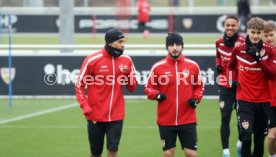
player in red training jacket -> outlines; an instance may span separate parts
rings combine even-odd
[[[238,45],[244,42],[244,37],[238,34],[239,26],[239,19],[235,16],[227,16],[224,22],[224,30],[225,28],[224,36],[216,41],[216,70],[219,75],[219,101],[221,117],[221,121],[220,132],[223,151],[223,157],[230,157],[229,145],[230,127],[229,125],[230,123],[232,111],[236,105],[236,99],[237,77],[236,70],[229,69],[228,65],[231,58],[233,48]],[[237,144],[240,145],[240,140]]]
[[[272,157],[276,157],[276,81],[274,80],[275,81],[270,81],[271,98],[270,105],[270,119],[269,130],[267,138],[268,148],[269,155]],[[276,55],[276,27],[274,22],[272,21],[267,21],[265,24],[264,29],[263,38],[262,38],[264,42],[272,45],[273,47],[273,55]],[[271,61],[275,63],[276,63],[276,59],[274,60]]]
[[[269,87],[269,80],[274,80],[276,75],[273,68],[276,64],[271,64],[273,59],[272,51],[272,47],[269,45],[264,43],[261,39],[262,34],[264,29],[264,21],[256,16],[248,21],[247,26],[247,34],[246,38],[245,43],[238,46],[234,48],[230,62],[229,67],[232,69],[238,69],[238,81],[239,85],[237,89],[237,95],[236,93],[237,103],[237,110],[238,120],[240,132],[240,137],[242,141],[241,155],[244,157],[249,157],[253,155],[255,157],[263,157],[264,149],[264,139],[267,133],[268,121],[268,116],[270,96]],[[253,153],[251,153],[252,133],[254,134],[254,149]]]
[[[146,24],[149,20],[150,19],[149,15],[150,9],[150,5],[148,1],[146,0],[138,0],[137,4],[138,18],[138,27],[141,32],[144,32],[146,28]]]
[[[196,121],[196,109],[197,105],[201,100],[203,92],[203,84],[200,75],[200,70],[198,64],[182,55],[183,45],[183,39],[181,35],[175,32],[169,33],[166,39],[166,47],[168,51],[168,55],[162,60],[153,65],[147,84],[145,86],[145,92],[150,100],[158,100],[157,119],[157,124],[158,124],[161,141],[163,148],[163,153],[164,157],[172,157],[175,155],[176,139],[178,137],[185,155],[191,157],[196,157],[197,144]]]
[[[126,87],[129,91],[133,91],[137,86],[137,81],[136,81],[134,64],[129,56],[123,54],[125,42],[125,37],[123,33],[116,29],[111,29],[106,32],[105,36],[106,46],[100,51],[94,53],[86,57],[83,63],[75,86],[76,96],[79,103],[88,122],[88,132],[90,145],[91,157],[97,157],[102,155],[105,134],[107,137],[107,143],[108,157],[117,157],[117,153],[122,131],[123,121],[125,114],[125,104],[122,89],[122,85],[126,85]],[[87,90],[87,97],[86,93]]]

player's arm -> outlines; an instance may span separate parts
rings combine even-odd
[[[83,114],[86,115],[90,113],[91,111],[91,109],[89,105],[88,106],[88,101],[85,94],[85,89],[87,81],[86,83],[85,79],[88,78],[85,76],[88,76],[89,66],[87,64],[88,59],[86,58],[83,63],[79,73],[78,78],[76,82],[75,87],[76,97],[79,104],[83,111]]]
[[[220,53],[218,51],[218,42],[216,42],[216,67],[219,65],[221,65],[221,60]]]
[[[135,90],[138,84],[136,76],[136,70],[134,65],[131,59],[130,70],[130,71],[128,75],[127,74],[128,80],[128,81],[126,85],[127,90],[131,92]]]
[[[222,73],[222,68],[221,63],[222,65],[221,61],[222,63],[220,53],[218,51],[218,47],[219,43],[217,41],[216,43],[216,65],[215,69],[216,67],[216,71],[218,74]]]
[[[149,76],[147,83],[144,88],[144,90],[148,98],[148,99],[155,100],[157,95],[160,92],[156,89],[157,85],[157,82],[158,84],[157,79],[158,79],[154,69],[152,69]]]
[[[199,103],[201,100],[203,96],[204,89],[204,85],[200,74],[200,70],[198,66],[196,67],[197,75],[195,77],[195,81],[193,81],[197,83],[194,85],[193,92],[193,98],[197,99],[197,103]]]
[[[232,54],[228,65],[230,69],[235,70],[237,65],[237,61],[236,56],[239,50],[238,47],[236,47],[232,50]]]
[[[258,62],[262,69],[262,70],[267,78],[270,80],[275,80],[276,78],[276,49],[272,50],[274,51],[267,51],[269,52],[268,55],[268,59],[266,60],[262,60],[262,59]]]

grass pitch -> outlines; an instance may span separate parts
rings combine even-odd
[[[76,105],[75,107],[36,116],[3,124],[0,124],[0,157],[50,157],[73,157],[88,156],[89,152],[89,145],[87,136],[86,123],[80,108]],[[155,157],[162,156],[162,151],[159,136],[158,129],[156,125],[156,102],[147,100],[126,100],[126,118],[124,122],[124,126],[123,133],[119,149],[119,153],[120,157]],[[199,157],[218,157],[222,155],[219,131],[220,121],[220,116],[218,104],[218,100],[203,100],[197,109],[198,123],[198,151]],[[0,105],[0,123],[5,120],[26,115],[31,115],[38,112],[44,112],[50,109],[66,106],[77,102],[72,99],[18,99],[14,100],[13,107],[9,108],[7,99],[2,99]],[[232,114],[231,126],[230,147],[232,156],[236,156],[236,149],[235,145],[237,140],[236,117],[234,111]],[[180,145],[178,140],[177,145],[177,151],[176,156],[183,156]],[[106,156],[106,150],[104,150],[103,156]]]

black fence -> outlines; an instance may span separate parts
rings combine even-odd
[[[93,16],[85,15],[75,15],[75,33],[92,33],[94,27],[97,33],[103,33],[110,28],[115,27],[128,30],[130,33],[134,33],[138,32],[138,26],[137,17],[133,15],[128,18],[119,19],[115,16],[109,15],[105,16],[101,15],[96,16],[96,20],[94,20]],[[223,32],[223,22],[226,16],[227,15],[174,15],[173,18],[173,30],[184,33],[214,33]],[[58,15],[13,15],[13,31],[20,33],[58,33],[58,26],[59,24]],[[168,31],[169,24],[167,15],[152,15],[150,22],[147,23],[147,27],[151,33],[164,33]],[[266,20],[272,20],[276,21],[276,18],[275,14],[262,14],[260,15],[252,15],[254,16],[258,16]],[[2,26],[6,31],[8,26],[7,19],[7,15],[2,15]]]
[[[41,96],[50,95],[74,95],[74,84],[78,74],[82,63],[85,56],[46,56],[13,56],[13,68],[12,72],[13,80],[13,95],[20,95],[24,96],[29,95],[35,96],[36,95],[43,95]],[[187,58],[189,58],[197,62],[201,69],[201,73],[206,83],[204,95],[209,96],[217,95],[217,86],[215,83],[216,79],[215,79],[213,70],[215,62],[215,56],[192,56]],[[140,84],[137,89],[134,93],[129,93],[125,91],[126,95],[131,95],[140,96],[144,95],[144,85],[146,82],[152,65],[157,61],[165,57],[161,56],[132,56],[133,61],[136,67],[137,73],[139,80]],[[8,95],[8,60],[7,56],[0,56],[0,69],[1,73],[0,86],[0,95]]]

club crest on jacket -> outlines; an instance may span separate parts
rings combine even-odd
[[[119,67],[120,71],[123,73],[129,72],[128,71],[129,69],[127,65],[120,64]]]

